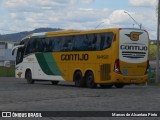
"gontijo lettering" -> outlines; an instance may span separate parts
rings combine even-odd
[[[148,49],[148,47],[146,46],[137,46],[125,45],[121,45],[120,48],[122,50],[136,50],[147,51]]]
[[[61,56],[61,60],[64,61],[87,61],[89,59],[89,55],[87,54],[62,54]]]

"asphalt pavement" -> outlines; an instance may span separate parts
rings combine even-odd
[[[79,88],[75,87],[73,83],[61,82],[57,85],[53,85],[49,82],[35,82],[35,84],[27,84],[26,79],[18,79],[11,77],[0,77],[0,111],[160,111],[160,86],[137,86],[133,85],[129,86],[125,86],[124,88],[118,89],[113,87],[112,89],[106,89],[98,88],[94,89],[84,88]],[[51,120],[56,118],[50,118],[45,118]],[[87,120],[91,118],[89,118],[82,118]],[[151,118],[144,118],[145,120],[148,119],[148,120]],[[122,118],[127,120],[129,118]],[[66,118],[69,119],[75,119],[73,118]],[[116,118],[110,118],[111,120]],[[153,118],[156,120],[159,118]],[[64,119],[62,118],[57,118],[58,119]],[[95,119],[100,119],[98,118],[92,118]],[[102,119],[107,119],[105,118],[99,118]],[[135,119],[134,117],[130,119]],[[142,118],[137,118],[140,119]]]

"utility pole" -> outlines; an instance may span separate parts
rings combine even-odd
[[[105,22],[101,22],[94,28],[96,29],[102,24]]]
[[[125,13],[137,24],[140,28],[141,29],[142,28],[142,24],[139,24],[130,14],[126,11],[123,12]]]
[[[159,78],[159,42],[160,28],[160,0],[158,0],[158,15],[157,28],[157,45],[156,58],[156,81],[154,82],[158,83],[160,81]]]

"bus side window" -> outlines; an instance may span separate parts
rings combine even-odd
[[[36,39],[33,41],[33,45],[34,47],[32,51],[34,53],[35,52],[39,52],[39,41],[41,40]]]
[[[75,36],[74,41],[74,45],[73,50],[81,51],[85,51],[86,49],[86,51],[99,50],[98,46],[97,45],[97,35],[93,34],[85,34],[87,35],[83,35]]]
[[[89,34],[91,35],[87,35],[89,36],[88,43],[88,50],[94,51],[92,50],[97,50],[97,45],[96,47],[97,41],[97,36],[94,34]]]
[[[73,42],[74,41],[70,40],[68,42],[68,50],[71,51],[72,51],[73,46]]]
[[[113,37],[113,33],[103,33],[105,34],[101,34],[100,37],[100,49],[103,50],[111,47]]]
[[[45,52],[46,49],[45,38],[41,38],[37,40],[37,44],[38,48],[37,47],[37,52]]]
[[[50,52],[54,51],[55,47],[55,45],[54,38],[50,38],[49,40],[48,47],[48,51]]]
[[[44,38],[46,39],[42,39],[42,42],[44,46],[44,50],[42,51],[47,52],[52,52],[48,49],[50,48],[49,45],[50,39],[48,38]]]
[[[33,39],[33,41],[31,43],[31,53],[34,53],[38,51],[38,44],[37,46],[38,40],[37,39]],[[36,47],[35,48],[35,46],[36,46]]]
[[[18,48],[17,53],[16,60],[16,64],[21,63],[23,61],[24,51],[24,47],[20,48]]]
[[[26,44],[26,48],[25,55],[26,55],[30,53],[31,53],[31,40],[29,40],[27,46]]]
[[[94,50],[100,50],[99,42],[98,39],[98,35],[96,34],[94,34],[93,43],[92,43],[94,46]]]
[[[71,51],[73,46],[73,37],[71,36],[67,36],[66,38],[65,36],[63,43],[64,41],[63,46],[62,52],[63,51]]]
[[[84,39],[84,50],[88,50],[86,51],[91,50],[92,50],[92,35],[86,34],[88,35],[84,35],[86,36]]]
[[[101,41],[100,46],[101,50],[103,50],[105,46],[104,43],[105,45],[105,36],[103,35],[101,35],[100,39]]]
[[[30,39],[26,47],[25,55],[36,52],[36,49],[37,45],[36,47],[37,41],[36,39]]]
[[[56,42],[55,47],[57,49],[54,49],[58,52],[62,50],[62,37],[58,37]]]
[[[54,37],[54,38],[52,38],[52,40],[50,41],[49,46],[51,47],[52,51],[55,51],[58,52],[61,51],[62,47],[61,43],[62,43],[62,37]],[[52,46],[52,47],[51,46]]]
[[[89,35],[83,35],[83,39],[82,50],[90,50],[91,48],[91,42],[89,41],[90,37]]]
[[[81,51],[84,50],[84,44],[83,40],[84,42],[83,35],[78,35],[76,36],[75,37],[74,46],[73,50],[77,51]]]

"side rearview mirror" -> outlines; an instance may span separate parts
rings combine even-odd
[[[15,46],[12,50],[12,54],[13,56],[16,49],[24,47],[24,45],[17,45],[19,46]]]

